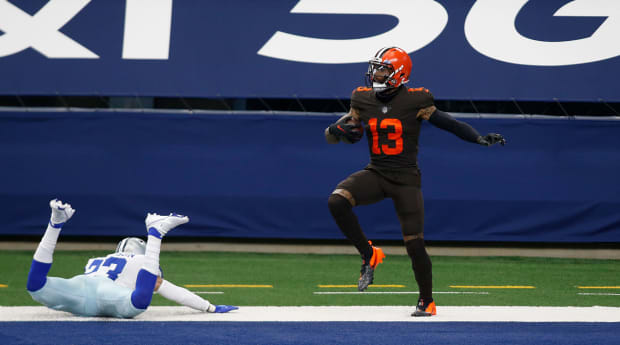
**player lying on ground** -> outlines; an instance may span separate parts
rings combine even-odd
[[[132,318],[145,311],[150,304],[154,290],[167,299],[203,312],[224,313],[238,308],[233,306],[212,304],[186,289],[175,285],[163,279],[159,264],[159,256],[162,237],[176,227],[189,221],[188,217],[175,214],[164,216],[156,214],[148,214],[145,221],[148,235],[147,243],[138,238],[126,238],[120,242],[115,253],[99,258],[89,259],[83,274],[67,279],[47,276],[52,264],[53,253],[62,227],[73,215],[75,211],[70,205],[55,199],[50,201],[51,217],[46,231],[34,255],[28,278],[27,289],[33,299],[53,309],[65,311],[81,316],[106,316],[122,318]]]

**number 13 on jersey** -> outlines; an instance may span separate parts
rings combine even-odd
[[[372,153],[376,154],[397,155],[403,152],[403,139],[402,137],[403,129],[400,119],[388,118],[383,119],[379,124],[377,118],[371,118],[368,123],[372,136]],[[389,127],[393,128],[393,131],[387,133],[387,139],[394,143],[379,145],[379,133],[377,129],[377,125],[381,129],[386,129]]]

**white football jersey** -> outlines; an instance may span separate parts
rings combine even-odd
[[[144,267],[145,256],[127,253],[114,253],[108,255],[105,257],[91,258],[86,265],[84,274],[89,275],[104,276],[112,280],[117,284],[127,287],[134,290],[138,273]],[[162,276],[161,269],[158,275]]]

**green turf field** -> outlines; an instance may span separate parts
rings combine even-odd
[[[315,292],[356,292],[355,287],[319,287],[319,285],[355,285],[359,274],[360,257],[349,255],[270,254],[246,253],[186,252],[162,252],[161,263],[165,278],[179,285],[233,284],[242,285],[268,285],[273,287],[190,287],[191,291],[222,292],[224,294],[201,294],[214,303],[246,306],[349,305],[414,305],[418,294],[315,294]],[[612,260],[483,257],[439,257],[433,257],[433,266],[435,299],[439,305],[463,306],[467,305],[578,306],[620,306],[620,261]],[[24,251],[1,251],[0,256],[0,306],[37,305],[25,291],[26,279],[33,253]],[[406,292],[417,291],[408,256],[389,255],[375,273],[375,285],[404,285],[404,287],[371,287],[367,292]],[[69,277],[81,273],[88,258],[107,254],[103,252],[56,251],[50,276]],[[175,305],[156,295],[152,305]],[[524,286],[528,288],[453,287],[455,286]],[[473,292],[489,294],[452,294],[455,292]],[[584,286],[597,288],[582,289]],[[584,293],[595,295],[578,295]]]

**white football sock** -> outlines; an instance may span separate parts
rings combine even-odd
[[[53,259],[53,254],[61,229],[62,228],[55,228],[48,224],[46,231],[42,239],[37,248],[33,257],[37,261],[43,263],[52,263]]]
[[[161,239],[151,235],[149,235],[147,239],[145,254],[145,260],[143,268],[155,275],[158,276],[160,271],[159,266],[159,260],[161,243]]]

